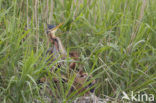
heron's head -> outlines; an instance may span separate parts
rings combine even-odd
[[[52,37],[55,37],[55,34],[58,29],[62,24],[63,26],[63,23],[60,23],[60,24],[56,26],[54,25],[48,25],[48,28],[47,33],[50,37],[54,38]]]

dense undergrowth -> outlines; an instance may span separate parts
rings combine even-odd
[[[129,95],[133,90],[135,94],[139,92],[144,93],[153,94],[156,96],[156,42],[156,0],[0,0],[0,103],[31,103],[37,100],[46,103],[45,99],[39,92],[41,87],[44,88],[46,84],[40,86],[37,82],[40,78],[46,74],[47,78],[60,77],[60,73],[53,74],[49,73],[50,66],[46,65],[45,59],[42,59],[44,54],[51,45],[48,43],[48,39],[46,34],[47,24],[58,24],[64,21],[64,25],[59,30],[57,34],[61,39],[67,51],[78,51],[80,55],[80,64],[82,68],[96,79],[96,87],[95,94],[102,98],[109,97],[116,101],[120,101],[124,90]],[[83,92],[78,95],[74,93],[68,94],[70,88],[75,77],[71,75],[71,81],[65,84],[60,83],[60,88],[56,88],[55,83],[50,83],[49,89],[58,94],[53,97],[53,102],[58,102],[60,99],[65,102],[74,100],[76,97],[84,94]]]

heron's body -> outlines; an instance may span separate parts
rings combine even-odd
[[[66,59],[67,55],[67,53],[60,39],[60,38],[55,36],[55,31],[56,33],[57,29],[60,25],[56,26],[50,25],[49,24],[47,33],[49,37],[49,39],[52,45],[47,51],[47,55],[51,56],[50,57],[48,60],[48,61],[50,64],[54,62],[55,61],[63,60]],[[88,82],[88,74],[86,73],[81,72],[83,71],[77,71],[76,75],[77,73],[77,75],[75,79],[74,84],[78,85],[78,87],[76,89],[82,88],[84,89],[86,89],[86,86],[85,88],[83,88],[83,85],[87,80]],[[74,60],[72,63],[71,62],[69,67],[72,69],[74,69],[79,66],[75,66],[80,64],[78,64],[74,61],[77,61],[79,56],[76,52],[73,52],[69,53],[71,58]],[[92,87],[95,83],[95,81],[92,81],[94,82],[90,83],[87,87]],[[59,66],[62,66],[62,62],[61,64],[59,63],[58,62]],[[93,89],[89,92],[93,92],[94,91]],[[82,89],[80,91],[81,93]],[[63,79],[63,76],[62,77]]]

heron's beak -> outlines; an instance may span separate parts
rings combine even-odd
[[[51,34],[52,37],[56,36],[55,35],[56,30],[57,31],[59,27],[63,25],[63,23],[60,23],[60,24],[50,30],[49,30]]]

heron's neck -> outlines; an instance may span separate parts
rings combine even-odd
[[[60,52],[61,56],[66,57],[67,54],[65,48],[64,50],[64,46],[63,46],[61,41],[60,38],[57,37],[55,41],[54,42],[55,49],[56,47],[59,52]]]

